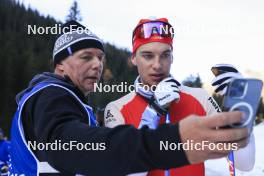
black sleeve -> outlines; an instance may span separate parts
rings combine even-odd
[[[106,175],[113,176],[125,175],[129,173],[141,172],[156,169],[165,169],[174,167],[178,167],[189,164],[183,150],[167,150],[169,151],[160,150],[160,141],[167,141],[170,143],[175,143],[180,142],[180,138],[178,128],[178,124],[174,125],[162,125],[155,130],[144,128],[139,130],[129,125],[122,125],[111,129],[103,127],[92,127],[87,124],[87,116],[85,112],[74,98],[67,91],[60,88],[50,87],[43,90],[39,93],[30,98],[23,112],[23,121],[24,128],[27,140],[35,140],[42,143],[53,143],[56,141],[62,144],[75,141],[94,149],[92,150],[87,149],[78,150],[77,147],[73,147],[72,150],[54,150],[34,151],[38,158],[47,160],[54,168],[64,173],[74,173],[98,176],[102,176]],[[95,145],[102,145],[99,148]]]

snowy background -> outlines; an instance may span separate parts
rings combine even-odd
[[[256,148],[256,159],[255,166],[253,170],[249,172],[241,172],[237,170],[236,171],[236,176],[264,176],[264,122],[254,127],[254,131]],[[222,159],[212,160],[206,162],[206,176],[229,176],[228,167],[228,166],[227,162],[225,158]]]

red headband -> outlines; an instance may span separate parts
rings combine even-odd
[[[158,42],[165,43],[171,46],[172,48],[173,40],[173,34],[174,32],[172,26],[169,24],[167,19],[165,18],[162,18],[153,20],[145,19],[141,19],[136,27],[133,32],[132,45],[133,43],[133,53],[135,53],[138,48],[142,45],[153,42]],[[164,30],[160,27],[164,27],[165,30]],[[171,27],[172,29],[172,30],[170,29]]]

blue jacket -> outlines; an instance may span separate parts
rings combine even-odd
[[[10,173],[13,174],[19,174],[17,175],[23,174],[31,176],[35,175],[39,175],[41,173],[58,173],[58,171],[51,166],[47,161],[41,161],[36,157],[34,152],[30,148],[24,132],[26,129],[23,128],[22,118],[27,118],[22,116],[24,109],[25,105],[30,98],[43,90],[51,87],[55,87],[62,90],[67,92],[79,105],[78,106],[83,109],[86,113],[87,119],[87,123],[91,126],[96,126],[96,121],[91,107],[85,104],[71,89],[68,83],[63,81],[61,78],[59,79],[54,75],[46,73],[45,74],[35,78],[32,82],[31,86],[27,89],[18,95],[17,98],[18,107],[14,116],[12,124],[11,135],[11,156]]]

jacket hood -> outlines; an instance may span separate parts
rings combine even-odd
[[[38,74],[35,76],[33,78],[30,82],[27,88],[22,91],[16,95],[16,101],[17,105],[18,103],[22,97],[25,93],[31,91],[32,88],[39,83],[43,82],[60,83],[66,85],[64,84],[68,84],[65,86],[70,87],[68,86],[74,87],[73,83],[71,81],[68,77],[63,77],[53,73],[47,72],[45,72],[41,74]]]

